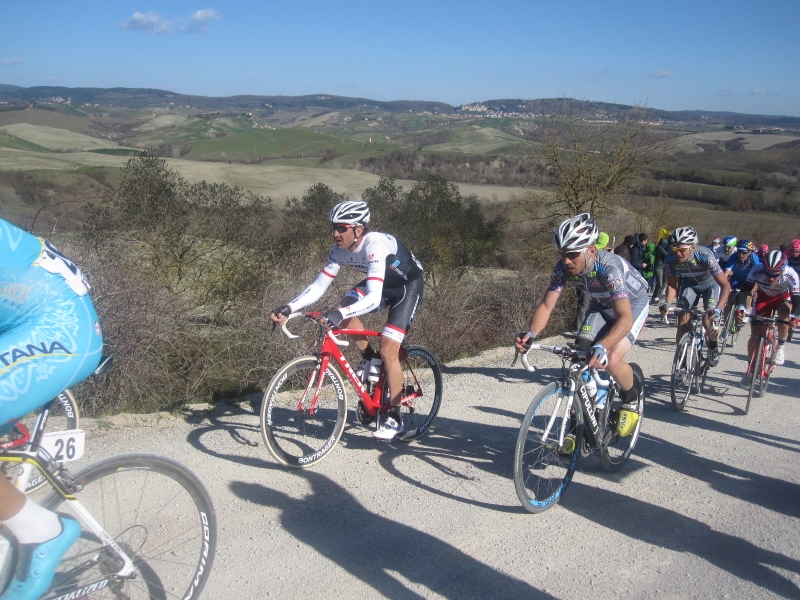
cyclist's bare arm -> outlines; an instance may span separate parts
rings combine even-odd
[[[730,293],[730,284],[727,278],[723,272],[721,272],[714,276],[715,281],[720,285],[720,296],[718,300],[716,305],[720,310],[724,307]]]
[[[677,294],[677,276],[669,276],[667,279],[667,289],[665,297],[665,303],[670,303],[674,302]]]
[[[546,326],[548,321],[561,293],[553,290],[547,290],[541,302],[534,311],[529,323],[529,331],[539,334]],[[528,350],[524,346],[524,342],[528,340],[529,336],[526,332],[522,339],[515,340],[515,348],[519,351],[524,353]]]

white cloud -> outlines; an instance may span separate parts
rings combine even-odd
[[[174,22],[168,20],[158,13],[152,11],[147,13],[135,12],[131,17],[120,24],[120,28],[128,30],[147,32],[160,35],[167,34],[173,31],[178,31],[189,34],[198,33],[206,33],[212,21],[222,18],[218,11],[209,8],[196,11],[187,18]]]
[[[0,66],[7,66],[12,65],[21,64],[25,61],[23,59],[14,57],[4,58],[0,59]]]
[[[647,75],[647,78],[652,79],[662,79],[674,77],[677,72],[673,69],[662,69],[664,70],[659,70],[651,73]]]
[[[172,25],[159,14],[155,12],[140,13],[138,11],[133,14],[131,18],[123,22],[119,28],[137,31],[144,31],[157,34],[165,34],[170,32]]]
[[[749,91],[750,95],[763,96],[771,95],[770,91],[764,88],[758,87],[757,87]]]

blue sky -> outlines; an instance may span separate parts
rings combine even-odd
[[[434,100],[456,105],[489,99],[567,97],[639,105],[670,110],[710,110],[800,116],[800,0],[676,0],[668,1],[497,0],[486,2],[437,0],[329,1],[129,0],[27,2],[0,0],[0,83],[24,86],[53,85],[73,87],[147,87],[208,96],[247,94],[298,95],[321,93],[384,100]]]

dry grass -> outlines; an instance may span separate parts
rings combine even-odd
[[[64,129],[41,125],[34,125],[25,123],[0,126],[0,133],[4,133],[55,151],[83,151],[96,149],[121,148],[118,144],[114,142],[93,137]]]
[[[353,170],[287,166],[264,163],[253,165],[237,163],[202,162],[168,158],[168,165],[191,182],[207,181],[238,186],[281,202],[288,197],[300,197],[316,183],[324,183],[338,193],[344,193],[353,197],[360,197],[364,190],[377,184],[380,177],[365,172]],[[5,171],[21,171],[42,170],[71,171],[83,166],[96,167],[123,167],[128,158],[82,152],[47,155],[39,153],[0,148],[0,164]],[[483,201],[507,202],[523,192],[522,188],[482,185],[460,184],[461,195],[475,195]],[[413,187],[414,181],[397,181],[406,189]]]

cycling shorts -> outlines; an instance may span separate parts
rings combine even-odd
[[[373,312],[389,307],[387,322],[380,335],[402,343],[410,327],[417,309],[422,300],[424,280],[421,276],[402,285],[389,288],[384,287],[382,291],[382,297],[380,305]],[[366,279],[356,284],[344,297],[359,300],[366,295]]]
[[[688,285],[682,285],[676,305],[678,308],[685,309],[692,308],[698,305],[700,299],[702,298],[704,303],[705,310],[714,309],[719,298],[721,289],[719,284],[713,280],[692,286]]]
[[[754,304],[752,309],[752,313],[763,317],[772,317],[773,311],[777,311],[780,305],[791,302],[791,296],[788,290],[786,292],[775,296],[769,296],[758,291],[755,298]]]
[[[607,334],[616,321],[616,316],[612,308],[594,301],[590,305],[583,323],[576,339],[577,347],[586,350],[598,340]],[[646,296],[644,301],[632,303],[633,326],[626,336],[633,346],[649,314],[649,303]]]
[[[70,291],[59,293],[53,300],[31,307],[30,311],[23,312],[15,322],[3,324],[0,335],[0,435],[6,432],[19,418],[43,405],[64,390],[88,377],[98,366],[102,354],[103,338],[96,312],[88,294],[80,296]]]

